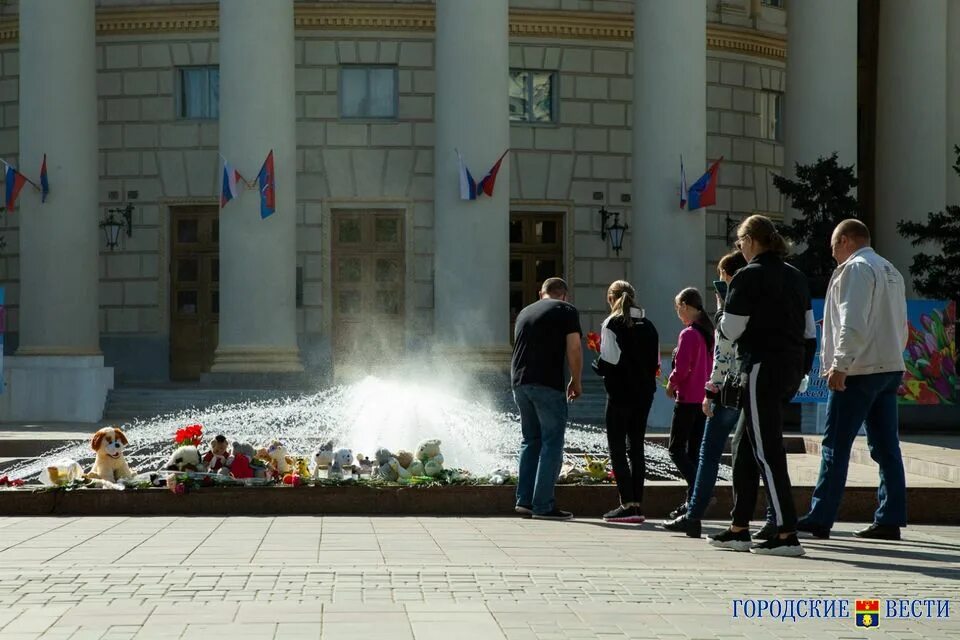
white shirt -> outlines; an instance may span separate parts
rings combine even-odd
[[[904,279],[895,267],[869,247],[864,247],[853,254],[833,272],[825,299],[821,356],[823,372],[832,368],[850,375],[863,375],[904,370],[903,352],[908,340],[907,316]]]

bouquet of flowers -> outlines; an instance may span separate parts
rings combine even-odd
[[[598,353],[600,352],[601,342],[601,337],[598,333],[594,332],[588,332],[586,337],[588,349]]]
[[[178,447],[183,446],[199,446],[202,442],[202,435],[203,427],[199,424],[192,424],[177,430],[175,436],[175,442]]]

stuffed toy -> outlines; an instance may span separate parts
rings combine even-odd
[[[319,477],[319,470],[329,468],[333,461],[333,448],[334,444],[333,441],[328,441],[319,448],[314,457],[315,464],[314,477]]]
[[[411,465],[415,458],[413,453],[405,450],[400,450],[395,456],[398,462],[403,468],[408,469]]]
[[[245,479],[255,477],[255,470],[251,463],[256,454],[254,447],[252,445],[234,441],[232,445],[232,455],[226,460],[225,467],[228,469],[231,476],[237,479]]]
[[[309,469],[309,464],[307,458],[299,457],[296,460],[296,473],[300,476],[302,480],[310,477],[311,473]]]
[[[208,442],[209,450],[204,454],[202,461],[206,467],[211,472],[218,472],[225,467],[229,457],[229,446],[226,438],[222,434],[218,434]]]
[[[375,457],[377,465],[379,477],[389,481],[398,481],[408,479],[410,475],[409,471],[401,465],[393,453],[386,449],[381,448],[377,450]]]
[[[202,472],[206,470],[203,464],[201,456],[197,447],[192,445],[177,447],[171,455],[164,467],[164,470],[169,471],[185,472],[189,471],[196,472]]]
[[[84,476],[83,469],[77,461],[68,458],[64,458],[57,461],[52,465],[41,470],[38,478],[43,485],[50,486],[61,486],[69,484],[77,480],[82,480]]]
[[[587,474],[591,479],[599,481],[607,478],[607,472],[606,467],[609,462],[609,459],[601,461],[599,458],[595,459],[588,455],[584,455],[587,464],[586,469]]]
[[[333,463],[338,463],[342,471],[352,471],[354,458],[353,453],[350,449],[342,448],[334,452]]]
[[[371,475],[373,470],[373,461],[369,458],[363,454],[357,454],[357,465],[359,469],[361,475]]]
[[[89,472],[89,477],[112,482],[134,477],[134,474],[128,465],[124,457],[123,450],[128,443],[127,437],[121,429],[114,427],[106,427],[97,431],[93,436],[91,442],[91,447],[96,453],[96,459]]]
[[[275,440],[270,443],[266,450],[270,468],[274,477],[282,479],[283,476],[293,471],[294,467],[294,459],[287,455],[287,450],[283,443]]]
[[[443,463],[444,459],[440,449],[441,440],[431,439],[420,442],[417,451],[417,459],[423,464],[424,470],[424,474],[431,477],[439,476],[443,471]]]

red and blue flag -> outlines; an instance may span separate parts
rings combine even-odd
[[[5,169],[5,207],[7,211],[11,211],[15,208],[16,201],[22,188],[28,181],[26,177],[9,164],[4,161]]]
[[[697,180],[689,189],[687,211],[694,211],[703,207],[710,206],[716,204],[716,190],[718,179],[718,173],[719,165],[723,158],[722,156],[710,166],[706,173]]]
[[[220,204],[221,208],[225,207],[227,203],[239,195],[239,190],[238,183],[245,182],[237,170],[236,171],[224,157],[222,169],[221,192]]]
[[[486,175],[481,180],[477,187],[478,194],[484,194],[488,196],[493,196],[495,181],[501,166],[502,161],[509,151],[508,148],[500,157]]]
[[[258,179],[261,207],[261,218],[264,219],[275,213],[275,179],[273,150],[271,150],[268,155],[258,175]]]
[[[458,150],[456,151],[458,162],[458,166],[460,193],[460,200],[476,200],[478,193],[477,184],[465,164],[462,156]]]
[[[49,192],[49,185],[46,160],[46,155],[44,153],[40,174],[41,203],[44,203]]]

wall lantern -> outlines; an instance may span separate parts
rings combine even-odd
[[[104,231],[107,247],[112,251],[119,243],[120,235],[125,226],[127,236],[132,237],[132,213],[134,208],[132,204],[128,204],[122,208],[114,208],[106,210],[107,215],[99,225]]]
[[[619,213],[615,212],[608,212],[603,205],[599,211],[601,218],[601,238],[605,240],[609,233],[611,247],[618,257],[623,245],[624,234],[628,226],[619,224]],[[608,219],[613,216],[613,224],[608,226]]]

